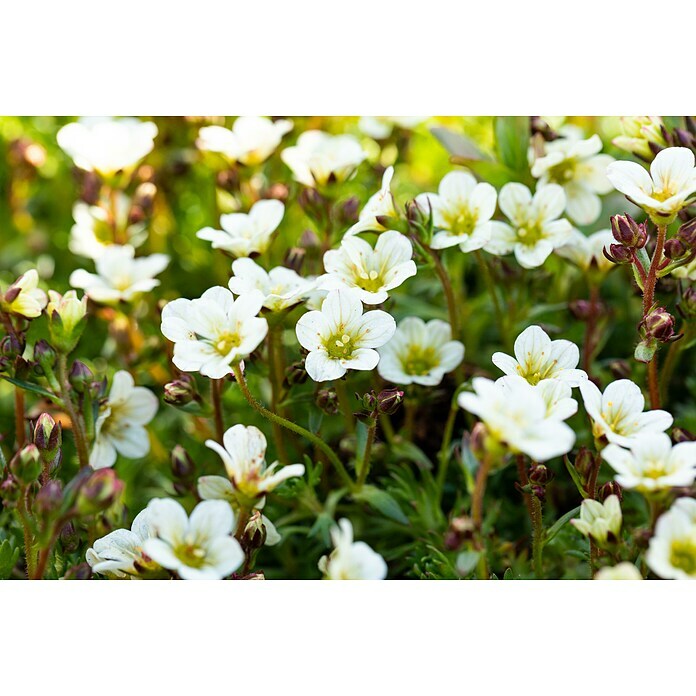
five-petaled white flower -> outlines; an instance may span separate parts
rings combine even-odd
[[[390,189],[390,185],[395,169],[391,166],[384,171],[381,190],[372,195],[360,212],[358,221],[346,232],[346,235],[352,235],[367,231],[384,231],[386,228],[376,219],[380,216],[398,218],[398,213],[396,210],[393,196]]]
[[[232,264],[233,277],[228,282],[230,290],[236,295],[243,295],[253,291],[259,291],[264,295],[263,306],[272,311],[277,312],[292,306],[302,301],[314,287],[314,282],[303,278],[291,269],[283,267],[276,267],[267,272],[253,260],[249,258],[238,258]]]
[[[97,273],[90,273],[82,269],[74,270],[68,280],[73,287],[83,289],[89,298],[98,303],[108,304],[120,301],[131,301],[141,294],[148,292],[159,285],[160,281],[154,278],[169,265],[169,256],[158,253],[145,257],[135,258],[135,249],[129,245],[110,245],[104,249],[103,253],[95,262]]]
[[[300,345],[309,351],[305,361],[305,367],[310,377],[317,382],[339,379],[349,370],[373,370],[379,362],[379,354],[375,349],[384,345],[395,334],[396,324],[392,316],[382,310],[374,310],[363,313],[362,303],[354,291],[334,290],[329,292],[320,309],[308,312],[301,317],[296,326],[296,332]]]
[[[318,566],[325,579],[336,580],[382,580],[386,578],[388,570],[387,565],[382,556],[376,552],[365,542],[353,540],[353,528],[351,523],[347,518],[339,520],[338,526],[334,526],[331,531],[331,537],[335,548],[329,556],[323,556],[320,560]]]
[[[597,134],[585,140],[574,137],[561,138],[545,144],[545,154],[534,161],[531,172],[534,177],[539,179],[538,186],[549,184],[557,184],[563,187],[566,197],[565,209],[569,217],[579,225],[588,225],[597,220],[601,212],[601,200],[599,196],[609,193],[613,188],[606,175],[607,166],[615,160],[610,155],[599,154],[602,148],[602,141]]]
[[[412,130],[428,118],[421,116],[364,116],[360,118],[358,125],[359,129],[368,136],[377,140],[382,140],[388,138],[392,133],[395,127],[401,128],[405,130]]]
[[[231,536],[235,520],[232,508],[228,503],[218,500],[203,501],[196,506],[189,518],[180,503],[171,499],[155,499],[149,502],[150,521],[156,538],[146,539],[143,545],[144,552],[161,566],[175,572],[182,580],[218,580],[228,576],[240,567],[244,559],[244,552],[236,539]]]
[[[130,530],[124,529],[117,529],[94,542],[92,547],[86,551],[86,560],[94,572],[115,579],[127,579],[136,578],[144,573],[155,571],[160,567],[142,551],[145,540],[154,536],[154,532],[150,519],[150,512],[147,507],[135,517]]]
[[[568,383],[557,379],[543,379],[534,386],[535,391],[542,397],[547,409],[546,414],[547,418],[552,418],[556,420],[565,420],[575,414],[578,408],[578,402],[572,396],[572,388]],[[524,378],[518,375],[506,375],[495,381],[499,384],[505,386],[520,380],[529,383]]]
[[[622,379],[610,383],[602,394],[596,385],[589,380],[584,380],[579,384],[586,411],[592,420],[594,438],[606,437],[607,442],[630,448],[638,435],[645,433],[653,435],[664,432],[674,422],[671,414],[663,410],[651,410],[644,412],[645,401],[642,391],[635,383],[627,379]]]
[[[579,361],[579,348],[567,339],[551,340],[547,333],[538,326],[534,325],[525,329],[516,339],[514,345],[514,358],[502,352],[495,352],[492,357],[492,362],[507,375],[519,375],[532,385],[536,385],[542,380],[554,379],[566,382],[570,387],[575,387],[587,380],[587,374],[582,370],[576,369]]]
[[[600,546],[604,546],[608,543],[614,543],[619,539],[622,523],[622,513],[619,499],[617,495],[612,494],[602,503],[596,500],[586,499],[581,502],[580,517],[570,521],[575,528],[584,535],[591,538]]]
[[[245,165],[256,165],[262,163],[271,155],[281,142],[283,136],[292,129],[293,125],[291,121],[282,119],[275,121],[265,117],[255,116],[240,116],[235,121],[231,129],[218,126],[208,126],[201,128],[196,143],[199,149],[219,153],[225,156],[230,162],[239,162]]]
[[[266,319],[258,316],[265,298],[260,291],[251,291],[235,299],[229,289],[218,286],[205,291],[201,297],[193,300],[180,298],[168,303],[162,311],[161,330],[164,336],[174,343],[173,363],[181,370],[187,372],[198,372],[213,379],[219,379],[233,372],[231,364],[240,361],[254,351],[267,335],[268,327]]]
[[[333,135],[317,130],[309,130],[300,135],[295,146],[285,148],[281,154],[281,158],[292,171],[296,180],[305,186],[312,187],[322,186],[335,182],[342,182],[350,178],[360,164],[364,161],[366,154],[357,139],[350,135]]]
[[[512,224],[495,221],[491,223],[491,237],[485,248],[490,254],[503,255],[513,252],[519,264],[524,268],[535,268],[542,265],[553,251],[567,242],[571,235],[572,227],[567,220],[559,218],[563,212],[566,202],[566,197],[562,188],[554,184],[539,187],[533,196],[525,185],[513,182],[504,185],[500,192],[498,199],[499,206]]]
[[[575,441],[575,435],[572,429],[555,415],[549,417],[547,404],[539,390],[522,379],[513,379],[497,382],[481,377],[475,377],[472,381],[474,392],[461,392],[458,397],[458,403],[465,410],[476,415],[483,421],[488,435],[514,453],[524,453],[536,461],[541,462],[566,453],[571,449]]]
[[[4,293],[0,293],[0,310],[28,318],[35,318],[40,315],[48,300],[46,293],[38,287],[39,277],[38,272],[34,269],[30,269],[10,285]]]
[[[112,175],[122,170],[129,170],[154,149],[154,139],[159,131],[153,122],[143,122],[133,118],[112,119],[108,118],[87,118],[77,122],[71,123],[61,128],[57,135],[58,144],[73,160],[76,166],[87,171],[94,171],[104,176]]]
[[[327,273],[318,279],[318,287],[329,290],[342,289],[353,290],[365,304],[373,305],[383,303],[388,297],[388,292],[399,286],[408,278],[417,273],[416,263],[412,260],[413,250],[410,240],[404,235],[397,231],[390,230],[379,235],[374,249],[365,239],[353,236],[344,236],[339,249],[326,251],[323,260]]]
[[[235,213],[225,214],[220,217],[221,231],[208,226],[197,233],[199,239],[212,242],[212,248],[225,250],[237,257],[247,257],[254,253],[264,253],[269,247],[273,234],[278,227],[283,217],[285,208],[282,202],[274,199],[259,200],[253,205],[248,213]]]
[[[224,447],[213,440],[207,440],[206,445],[221,457],[230,481],[237,493],[247,501],[263,497],[287,479],[304,475],[305,468],[303,464],[293,464],[279,468],[279,461],[267,466],[265,459],[267,444],[264,434],[257,427],[238,424],[225,431],[223,438]]]
[[[610,229],[601,230],[587,236],[573,227],[571,234],[565,244],[555,249],[556,254],[570,261],[585,272],[596,270],[604,274],[616,266],[605,255],[603,251],[616,242]]]
[[[608,566],[601,569],[595,574],[594,579],[597,580],[643,580],[642,575],[635,565],[629,562],[622,562],[614,566]]]
[[[644,493],[649,493],[674,487],[691,486],[696,479],[696,442],[683,442],[673,446],[668,435],[654,432],[637,437],[630,443],[630,451],[611,443],[601,451],[602,456],[616,472],[616,480],[621,486],[638,490]]]
[[[95,469],[110,467],[114,465],[118,454],[131,459],[143,458],[150,450],[149,436],[145,427],[154,417],[158,409],[158,399],[151,391],[144,387],[136,387],[132,375],[121,369],[114,374],[110,391],[106,403],[102,405],[95,425],[95,440],[90,456],[90,465]]]
[[[616,161],[607,168],[607,175],[614,187],[647,212],[657,224],[667,224],[673,220],[678,212],[689,204],[696,189],[696,171],[694,154],[690,149],[682,147],[670,147],[659,152],[650,166],[650,173],[638,163],[626,161]]]
[[[240,506],[239,495],[229,479],[221,476],[211,475],[198,477],[197,490],[199,497],[203,500],[226,500],[233,508],[237,512]],[[267,516],[261,514],[261,520],[265,529],[266,535],[264,545],[269,546],[273,546],[279,543],[282,537],[278,532],[275,526]],[[265,497],[253,501],[253,508],[256,510],[262,510],[265,505]]]
[[[482,248],[490,241],[492,229],[490,221],[495,211],[497,194],[493,186],[485,182],[478,183],[469,172],[453,171],[445,175],[440,182],[437,193],[426,193],[418,195],[415,202],[427,213],[432,207],[433,223],[438,231],[434,234],[430,246],[434,249],[442,249],[459,245],[462,251],[469,252]]]
[[[434,386],[441,382],[445,374],[455,369],[461,362],[464,356],[464,345],[460,342],[452,339],[451,328],[448,323],[435,319],[426,322],[416,317],[408,317],[400,322],[392,339],[379,349],[380,359],[378,366],[378,372],[383,379],[398,384],[405,385],[414,383],[426,386]]]
[[[660,516],[655,527],[655,533],[650,542],[646,557],[647,564],[655,574],[664,579],[687,580],[696,580],[696,500],[689,498],[681,498],[674,502],[669,511]]]

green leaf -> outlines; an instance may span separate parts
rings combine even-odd
[[[11,576],[12,571],[18,560],[20,551],[18,547],[13,549],[12,545],[8,539],[5,539],[0,545],[0,580],[6,580]]]
[[[505,571],[503,578],[505,580],[514,580],[515,578],[512,568],[508,567]]]
[[[452,130],[442,127],[433,127],[431,132],[450,154],[462,160],[470,160],[474,161],[491,160],[491,158],[483,152],[470,140],[464,136]]]
[[[464,551],[457,556],[456,563],[456,569],[462,577],[466,577],[474,571],[478,563],[481,556],[481,551]]]
[[[635,347],[634,357],[638,362],[648,363],[652,360],[657,350],[658,344],[655,339],[644,339]]]
[[[403,512],[395,498],[387,492],[372,485],[365,485],[352,496],[354,500],[364,502],[388,518],[406,525],[409,524],[409,520]]]
[[[62,400],[57,397],[51,392],[44,388],[32,383],[17,379],[4,375],[0,375],[1,378],[24,390],[38,394],[45,397],[58,404],[62,403]]]
[[[579,491],[583,498],[587,498],[588,496],[587,492],[586,492],[578,472],[570,461],[567,455],[564,458],[564,462],[567,469],[578,491]]]
[[[496,139],[496,148],[499,159],[506,166],[515,172],[522,173],[527,173],[529,168],[528,159],[528,152],[530,136],[530,127],[529,118],[524,116],[505,116],[494,118],[494,128]]]
[[[564,525],[572,519],[579,515],[581,507],[578,506],[562,516],[547,530],[544,541],[544,545],[550,543],[560,531]]]
[[[404,440],[395,440],[391,447],[391,454],[395,460],[406,460],[414,463],[421,468],[431,470],[433,466],[432,462],[420,448],[411,442]]]

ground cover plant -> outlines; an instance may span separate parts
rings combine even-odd
[[[0,118],[0,578],[61,579],[696,579],[696,376],[692,368],[696,338],[696,122],[687,117],[342,117]]]

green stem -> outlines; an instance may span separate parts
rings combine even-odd
[[[531,495],[531,505],[530,509],[532,513],[531,517],[533,532],[533,563],[535,579],[543,579],[543,536],[544,532],[543,527],[543,519],[541,502],[537,496]]]
[[[324,453],[346,485],[351,491],[355,489],[355,485],[344,466],[331,447],[308,430],[287,419],[280,416],[267,409],[259,403],[251,393],[239,364],[235,363],[232,367],[238,384],[243,395],[249,404],[258,412],[273,423],[274,422],[299,435],[303,436]]]
[[[344,417],[346,432],[350,434],[354,433],[355,429],[353,414],[344,380],[338,378],[334,383],[340,409]]]
[[[368,429],[367,438],[365,444],[364,450],[360,459],[358,467],[358,472],[357,485],[360,489],[364,484],[369,473],[371,461],[371,452],[375,437],[377,426],[377,420],[374,415]]]
[[[222,406],[222,395],[223,379],[210,379],[210,396],[213,407],[214,419],[216,439],[222,445],[225,430]]]
[[[481,269],[488,293],[492,301],[497,325],[503,341],[506,346],[509,345],[508,327],[507,322],[498,297],[494,280],[487,260],[483,254],[477,250],[474,253]]]
[[[437,252],[429,247],[424,247],[432,259],[436,273],[441,283],[446,300],[449,318],[449,322],[451,327],[452,338],[459,341],[461,329],[458,315],[456,299],[449,276]]]
[[[284,371],[284,366],[282,342],[282,326],[270,326],[267,338],[267,343],[269,362],[269,375],[271,387],[271,410],[282,415],[283,411],[278,406],[281,400],[281,394]],[[282,464],[287,464],[289,460],[285,445],[283,428],[278,423],[273,423],[274,440],[276,445],[278,458]]]
[[[81,467],[89,466],[89,452],[87,443],[81,420],[72,400],[71,396],[67,370],[67,355],[63,353],[59,353],[57,362],[58,370],[58,380],[61,387],[61,396],[66,410],[71,420],[73,435],[75,442],[78,459]]]
[[[436,488],[439,502],[442,498],[450,460],[450,448],[456,417],[459,409],[456,400],[452,400],[448,416],[445,425],[441,446],[438,455],[438,468],[436,480]]]
[[[34,575],[35,563],[33,548],[33,536],[30,530],[27,515],[28,515],[26,501],[26,490],[22,489],[17,506],[17,512],[22,523],[25,559],[26,577],[32,579]]]

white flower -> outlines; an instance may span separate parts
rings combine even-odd
[[[572,396],[572,390],[570,385],[566,382],[556,379],[543,379],[533,386],[535,390],[542,398],[546,406],[546,417],[558,420],[565,420],[575,414],[578,408],[578,403]],[[518,375],[507,375],[496,380],[496,383],[509,387],[510,384],[518,380],[528,383],[524,378]]]
[[[198,494],[202,500],[226,500],[236,511],[239,506],[238,494],[230,481],[225,477],[212,475],[210,476],[203,476],[198,478],[197,487]],[[264,544],[267,546],[273,546],[277,544],[281,541],[281,537],[274,524],[265,515],[261,515],[261,520],[265,528],[266,534],[266,538]],[[265,504],[265,498],[262,498],[254,503],[254,509],[261,510]]]
[[[175,572],[184,580],[216,580],[228,576],[241,566],[244,560],[244,553],[238,542],[231,535],[234,525],[234,514],[230,505],[224,501],[210,500],[199,503],[188,518],[183,507],[177,501],[170,499],[154,499],[149,504],[150,518],[156,537],[145,540],[143,547],[146,554],[163,567]]]
[[[309,130],[300,135],[295,146],[285,148],[281,154],[281,158],[292,171],[296,180],[308,187],[322,186],[328,183],[345,181],[351,176],[359,165],[367,156],[357,139],[349,135],[332,135],[316,130]]]
[[[570,261],[584,271],[595,269],[602,273],[606,273],[615,266],[602,252],[616,242],[610,229],[601,230],[589,235],[584,234],[578,230],[573,228],[570,236],[564,245],[556,248],[555,252],[560,256]]]
[[[386,578],[388,570],[387,564],[382,557],[364,542],[353,542],[353,524],[347,519],[343,518],[331,531],[332,542],[335,548],[329,556],[323,556],[320,560],[318,566],[325,579],[336,580],[382,580]]]
[[[278,227],[283,217],[285,208],[282,202],[274,199],[259,200],[252,206],[248,214],[242,213],[225,214],[220,217],[221,231],[207,226],[196,234],[199,239],[210,241],[214,249],[221,249],[239,257],[249,256],[253,253],[264,253],[269,246],[274,232]]]
[[[28,318],[35,318],[40,315],[48,300],[46,293],[38,287],[39,276],[35,269],[30,269],[9,286],[4,294],[0,292],[0,310]]]
[[[687,279],[691,281],[696,281],[696,258],[695,258],[687,264],[683,266],[677,268],[671,271],[671,275],[672,275],[678,278]]]
[[[294,270],[283,267],[276,267],[267,272],[253,260],[248,258],[238,258],[232,264],[233,276],[228,283],[230,290],[237,295],[243,295],[255,290],[259,291],[264,295],[263,306],[274,312],[280,311],[301,302],[314,287],[314,283],[299,276]]]
[[[106,404],[101,407],[95,426],[95,441],[90,456],[90,465],[95,469],[110,467],[116,462],[117,453],[127,458],[134,459],[144,457],[150,450],[149,436],[145,427],[154,417],[158,409],[158,399],[151,391],[144,387],[135,387],[133,378],[128,372],[121,370],[114,374],[111,387]]]
[[[375,349],[385,344],[394,334],[396,327],[395,319],[385,312],[377,309],[363,314],[362,302],[353,291],[335,290],[328,293],[320,310],[311,311],[301,316],[296,326],[296,333],[300,344],[309,351],[305,361],[305,367],[310,377],[317,382],[339,379],[349,370],[373,370],[379,362],[379,354]]]
[[[71,123],[61,128],[57,135],[58,144],[73,160],[76,166],[87,171],[94,171],[106,177],[122,170],[128,170],[134,166],[154,148],[154,139],[158,132],[157,126],[150,122],[142,122],[134,118],[113,119],[105,118],[89,118],[75,123]]]
[[[304,464],[294,464],[285,466],[279,469],[279,461],[267,466],[265,460],[267,441],[262,432],[257,427],[237,424],[226,431],[223,437],[224,447],[213,440],[207,440],[206,445],[220,456],[234,489],[246,499],[252,499],[262,497],[287,479],[302,476],[305,470]]]
[[[145,540],[154,536],[154,532],[150,519],[150,511],[146,508],[135,517],[130,530],[124,529],[118,529],[95,541],[93,545],[86,553],[86,560],[94,572],[111,578],[122,579],[137,577],[144,572],[155,570],[159,567],[142,551]]]
[[[467,172],[453,171],[444,176],[438,187],[438,194],[426,193],[418,195],[415,202],[426,212],[432,207],[434,227],[439,230],[434,235],[430,246],[434,249],[441,249],[459,245],[462,251],[468,252],[483,248],[491,238],[491,219],[495,211],[497,194],[493,186],[485,182],[477,183],[475,178]]]
[[[367,231],[384,231],[386,228],[378,222],[377,217],[384,216],[398,218],[398,213],[395,207],[393,195],[391,194],[390,187],[394,172],[394,168],[390,166],[384,171],[381,190],[372,195],[360,212],[358,222],[353,225],[346,233],[346,235],[352,235]]]
[[[267,335],[268,327],[266,319],[258,316],[265,298],[261,292],[252,290],[235,300],[230,290],[219,286],[208,289],[200,298],[192,300],[180,298],[168,303],[163,309],[161,328],[163,335],[175,344],[173,362],[181,370],[187,372],[198,372],[213,379],[219,379],[233,372],[231,363],[238,362],[255,350]]]
[[[368,136],[377,140],[382,140],[388,138],[392,133],[395,126],[407,130],[412,130],[421,123],[426,120],[426,117],[418,116],[362,116],[358,123],[358,128]]]
[[[650,542],[646,557],[647,564],[654,573],[663,579],[690,580],[696,579],[696,500],[689,498],[680,498],[672,506],[669,511],[662,515],[657,522],[654,535]]]
[[[495,221],[491,225],[491,237],[485,248],[490,254],[503,255],[513,252],[519,264],[524,268],[534,268],[542,265],[554,249],[566,243],[571,234],[572,227],[566,219],[559,219],[566,204],[566,197],[562,188],[554,184],[538,187],[534,197],[527,187],[519,183],[507,183],[501,189],[498,200],[500,208],[513,225]]]
[[[612,567],[604,567],[597,572],[594,577],[595,580],[641,580],[643,579],[641,574],[634,564],[627,562],[622,562]]]
[[[696,479],[696,442],[684,442],[673,446],[667,434],[651,432],[634,438],[630,445],[630,451],[611,443],[601,451],[602,456],[617,473],[616,480],[622,487],[636,489],[644,493],[684,486],[691,486]]]
[[[601,212],[601,201],[598,194],[603,195],[609,193],[612,188],[606,174],[607,166],[615,160],[610,155],[598,154],[602,148],[602,142],[597,134],[586,140],[571,138],[561,138],[545,144],[545,154],[534,161],[531,172],[534,177],[539,179],[538,186],[549,184],[557,184],[563,187],[566,195],[566,211],[569,217],[579,225],[588,225],[597,220]]]
[[[464,409],[476,415],[483,421],[489,436],[499,443],[506,446],[513,452],[526,454],[536,461],[541,462],[566,453],[573,447],[575,435],[571,428],[556,417],[549,417],[547,404],[538,389],[521,379],[507,380],[503,382],[497,382],[481,377],[476,377],[471,381],[475,393],[463,392],[458,397],[458,403]]]
[[[622,379],[609,383],[603,394],[591,380],[584,380],[579,384],[586,411],[592,420],[594,438],[606,437],[609,442],[625,447],[630,447],[638,436],[644,433],[653,435],[664,432],[673,422],[672,416],[664,410],[652,410],[644,412],[645,400],[640,388],[630,380]]]
[[[600,546],[617,541],[620,534],[622,523],[622,514],[619,499],[617,495],[612,494],[602,503],[596,500],[586,499],[582,501],[579,519],[571,519],[571,523],[578,531],[594,540]]]
[[[56,313],[57,317],[60,321],[62,329],[67,333],[72,332],[79,323],[85,316],[87,312],[87,297],[83,295],[82,299],[78,299],[77,294],[75,290],[69,290],[63,295],[50,289],[48,292],[49,301],[46,307],[46,312],[50,319],[57,319],[52,316]]]
[[[694,154],[690,149],[682,147],[670,147],[659,152],[650,166],[650,174],[638,163],[626,161],[616,161],[607,168],[607,175],[614,187],[643,209],[660,224],[666,224],[672,221],[678,212],[689,204],[690,198],[696,191],[696,171]]]
[[[524,330],[516,339],[514,345],[515,358],[501,352],[493,353],[492,362],[507,375],[520,375],[532,385],[536,385],[542,380],[554,379],[565,382],[573,388],[587,380],[587,374],[582,370],[576,369],[579,361],[579,349],[575,344],[565,339],[552,340],[541,327],[534,325]]]
[[[235,121],[231,130],[220,126],[208,126],[200,129],[198,139],[196,143],[199,149],[219,153],[223,155],[232,162],[239,162],[245,165],[255,165],[264,162],[280,144],[282,137],[292,129],[293,125],[290,120],[278,120],[274,122],[269,118],[257,116],[240,116]]]
[[[169,256],[160,253],[135,259],[135,249],[129,245],[112,245],[104,249],[103,253],[95,262],[97,274],[90,273],[80,268],[70,275],[69,282],[73,287],[83,289],[90,299],[98,303],[114,303],[120,301],[131,301],[139,295],[150,291],[159,285],[160,281],[154,278],[169,265]]]
[[[416,317],[408,317],[399,323],[392,339],[379,349],[380,359],[378,366],[378,372],[383,379],[398,384],[405,385],[413,383],[433,387],[441,382],[445,374],[455,369],[464,358],[464,347],[462,343],[452,339],[450,325],[444,321],[433,319],[427,323]]]
[[[366,304],[382,304],[388,297],[388,292],[399,286],[408,278],[415,275],[417,271],[415,263],[412,259],[413,249],[410,240],[401,233],[392,230],[380,234],[374,248],[365,240],[359,237],[345,235],[339,249],[327,251],[322,259],[327,273],[318,279],[318,287],[329,290],[342,289],[354,290],[359,298]]]

